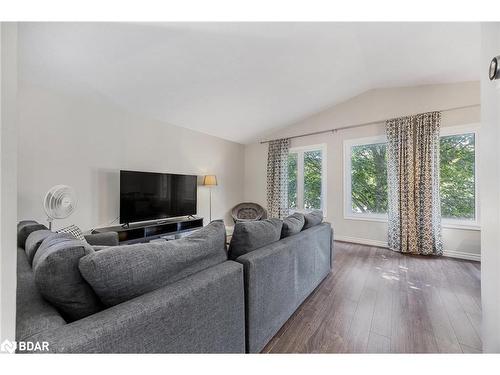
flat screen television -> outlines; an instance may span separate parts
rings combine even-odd
[[[197,176],[176,174],[143,172],[120,170],[120,223],[128,223],[191,215],[196,215],[197,199]]]

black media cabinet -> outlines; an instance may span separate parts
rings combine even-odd
[[[168,236],[177,236],[184,233],[193,231],[203,227],[203,218],[185,218],[167,219],[159,221],[131,224],[128,227],[118,226],[94,229],[93,233],[101,233],[113,231],[118,233],[119,241],[121,245],[146,242]]]

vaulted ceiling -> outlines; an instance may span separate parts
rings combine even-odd
[[[137,23],[25,23],[20,25],[19,38],[20,79],[25,82],[71,93],[98,93],[129,112],[241,143],[248,143],[273,129],[285,126],[372,88],[456,82],[479,79],[480,26],[476,23]]]

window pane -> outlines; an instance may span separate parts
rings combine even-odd
[[[322,207],[321,201],[322,185],[322,150],[316,150],[314,151],[310,151],[304,152],[304,209],[308,210],[315,209],[321,209]]]
[[[290,153],[288,156],[288,199],[289,205],[288,203],[289,208],[293,209],[297,209],[297,153]]]
[[[388,198],[387,187],[387,167],[386,146],[385,142],[376,144],[353,146],[351,150],[351,190],[352,212],[357,213],[374,213],[379,214],[387,212],[387,202]]]
[[[441,209],[442,217],[457,219],[475,219],[475,137],[473,133],[471,134],[464,134],[440,137],[440,187]]]

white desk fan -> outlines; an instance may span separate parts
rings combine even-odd
[[[68,217],[75,211],[77,204],[77,199],[75,191],[72,187],[65,185],[55,185],[46,194],[43,203],[44,209],[48,217],[49,229],[52,229],[52,221],[55,219],[63,219]]]

